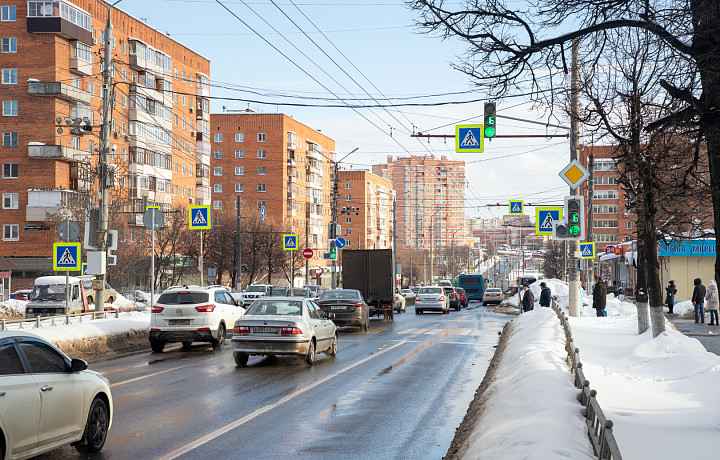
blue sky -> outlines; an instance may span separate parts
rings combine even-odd
[[[223,0],[226,6],[280,51],[275,49],[213,0],[123,0],[118,7],[202,54],[211,61],[211,85],[232,86],[259,92],[263,95],[211,86],[211,96],[238,98],[262,101],[283,101],[342,105],[342,102],[267,97],[268,90],[298,96],[327,98],[368,97],[365,90],[377,99],[469,91],[473,89],[469,77],[451,68],[465,49],[460,42],[426,34],[415,26],[416,13],[406,8],[401,0],[276,0],[277,5],[366,90],[361,89],[330,60],[269,0]],[[285,113],[333,138],[339,155],[358,147],[358,151],[346,160],[356,168],[369,168],[371,164],[384,162],[387,155],[401,156],[430,154],[468,161],[467,216],[501,216],[507,208],[485,207],[487,203],[505,203],[510,199],[522,199],[526,202],[561,203],[567,188],[557,174],[569,161],[568,141],[564,138],[496,139],[480,154],[456,154],[453,141],[433,140],[429,143],[408,136],[412,130],[452,135],[455,123],[482,123],[483,103],[392,109],[363,109],[294,107],[231,101],[212,101],[211,111],[219,113],[224,105],[229,109],[251,109],[258,112]],[[530,110],[530,104],[520,97],[498,101],[498,114],[527,119],[539,119],[539,114]],[[545,132],[544,127],[498,118],[498,134],[539,134]],[[430,102],[484,99],[485,93],[474,92],[408,101]],[[316,26],[331,40],[332,45],[316,30]],[[309,72],[317,82],[297,67]]]

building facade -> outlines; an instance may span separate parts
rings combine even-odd
[[[58,241],[54,224],[63,218],[84,221],[87,209],[96,202],[98,152],[102,107],[103,85],[101,64],[107,9],[106,4],[92,0],[19,1],[0,0],[2,45],[0,97],[2,106],[0,155],[3,169],[0,187],[4,202],[0,212],[3,228],[0,252],[28,275],[52,271],[50,257],[53,242]],[[142,224],[143,203],[160,206],[164,211],[194,203],[210,203],[209,172],[209,60],[119,9],[112,8],[112,59],[110,181],[111,214],[116,221],[135,226]]]
[[[341,234],[346,240],[348,249],[386,249],[392,247],[393,229],[393,202],[394,192],[390,181],[368,171],[360,170],[340,170],[338,174],[338,222],[341,227]]]
[[[466,182],[464,161],[449,160],[445,155],[439,159],[432,156],[414,156],[394,159],[389,155],[385,164],[373,165],[372,172],[381,177],[390,180],[396,195],[396,205],[397,241],[398,247],[425,249],[449,247],[468,243],[465,213],[465,196]]]

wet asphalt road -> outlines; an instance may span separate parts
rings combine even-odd
[[[81,455],[69,446],[37,458],[158,459],[284,459],[288,458],[327,459],[440,459],[445,454],[492,357],[499,332],[509,317],[492,313],[475,303],[469,305],[477,308],[444,314],[415,315],[412,306],[405,315],[395,315],[395,322],[372,320],[369,334],[341,329],[337,358],[320,355],[312,368],[296,357],[250,357],[249,368],[235,368],[229,340],[222,351],[214,354],[209,347],[198,346],[186,353],[175,347],[161,354],[141,353],[90,365],[110,379],[114,402],[114,422],[103,452],[96,455]]]

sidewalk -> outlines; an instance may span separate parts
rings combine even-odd
[[[665,313],[665,317],[682,333],[685,335],[699,340],[708,351],[720,356],[720,326],[709,326],[708,323],[695,323],[693,319],[685,319],[676,314],[671,314]],[[709,321],[708,317],[705,321]]]

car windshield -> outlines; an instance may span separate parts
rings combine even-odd
[[[443,294],[443,289],[441,288],[425,287],[427,288],[421,288],[419,292],[419,294]]]
[[[30,298],[31,301],[46,301],[65,300],[66,297],[64,284],[49,284],[47,285],[36,285],[33,289]]]
[[[500,293],[501,291],[501,289],[499,288],[490,288],[486,289],[486,292],[493,293]]]
[[[288,290],[285,288],[271,288],[269,292],[268,291],[268,296],[285,296],[288,294]]]
[[[246,290],[246,292],[266,292],[266,287],[264,286],[249,286]]]
[[[290,301],[268,300],[267,301],[259,300],[254,302],[245,315],[289,315],[300,316],[302,309],[302,301]]]
[[[354,300],[358,299],[358,295],[355,291],[347,290],[337,290],[333,291],[326,291],[321,295],[320,300],[338,300],[336,299],[345,300]]]
[[[304,297],[308,296],[309,292],[305,289],[299,288],[294,288],[292,291],[292,295],[295,296],[300,296]]]
[[[209,294],[206,292],[174,291],[161,294],[157,302],[160,304],[195,304],[208,302],[209,298]]]

